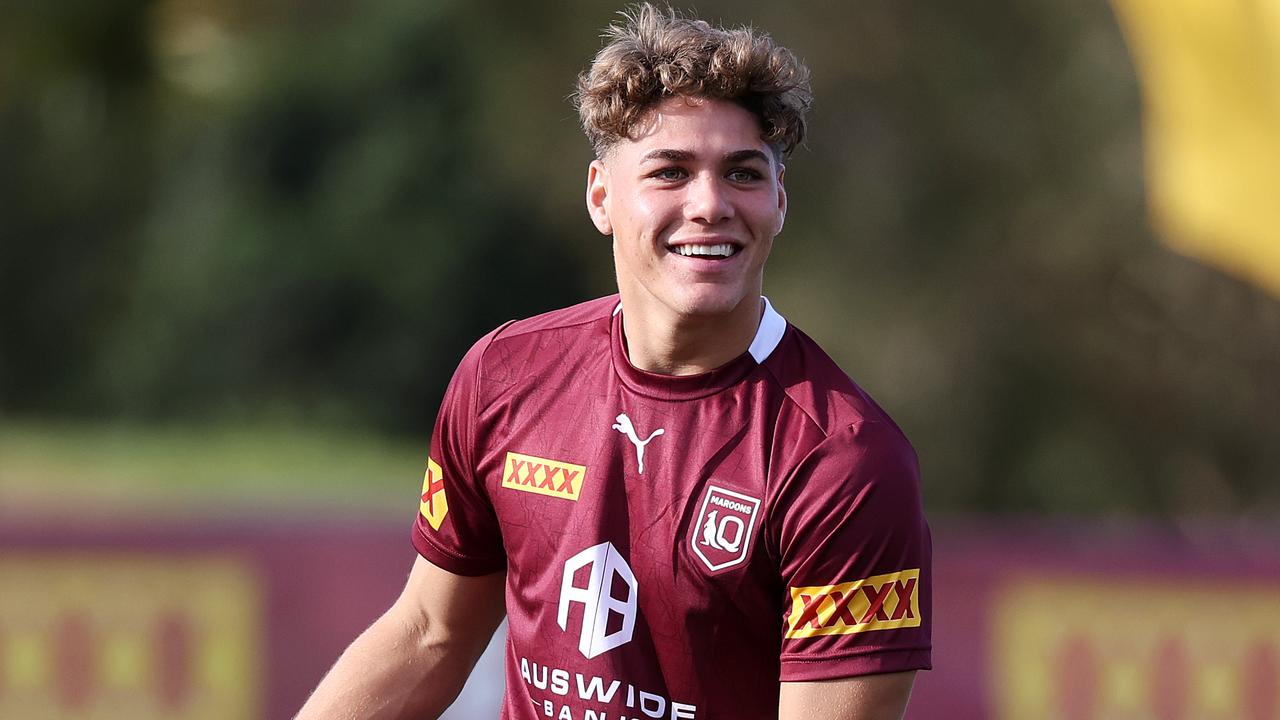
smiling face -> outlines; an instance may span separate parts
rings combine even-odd
[[[729,101],[675,97],[657,104],[638,138],[621,140],[601,159],[590,164],[586,202],[593,221],[601,233],[613,236],[617,279],[624,306],[652,316],[655,311],[674,319],[728,315],[736,311],[758,314],[763,268],[785,217],[786,198],[782,182],[783,169],[761,137],[761,124],[751,112]]]

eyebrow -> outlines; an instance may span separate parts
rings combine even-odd
[[[673,162],[687,162],[694,159],[694,154],[688,151],[673,149],[655,149],[642,156],[641,162],[659,160]],[[756,160],[768,162],[769,158],[764,152],[754,149],[744,149],[727,153],[722,160],[727,162],[734,163]]]
[[[691,152],[672,149],[657,149],[649,152],[642,156],[641,161],[660,160],[675,162],[685,162],[693,159],[693,155]]]
[[[753,160],[757,160],[768,163],[770,158],[761,151],[754,149],[744,149],[727,154],[724,159],[728,162],[737,163]]]

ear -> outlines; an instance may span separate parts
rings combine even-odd
[[[777,182],[778,207],[779,211],[779,225],[778,232],[780,233],[785,220],[787,209],[787,197],[784,185],[785,165],[779,163],[778,167]]]
[[[612,235],[613,230],[609,215],[608,176],[608,172],[601,160],[597,159],[590,163],[587,180],[586,195],[586,206],[593,223],[599,232],[604,235]]]

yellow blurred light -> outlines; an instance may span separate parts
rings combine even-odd
[[[142,639],[135,634],[129,633],[109,635],[103,642],[102,655],[103,680],[107,686],[116,689],[139,689],[147,679],[149,664],[151,660],[148,656],[148,649]]]
[[[4,658],[3,666],[7,676],[7,684],[17,689],[28,690],[40,689],[48,685],[50,673],[50,645],[42,635],[31,633],[21,633],[8,637],[3,647]]]
[[[1154,223],[1165,242],[1178,251],[1254,282],[1280,296],[1280,146],[1280,3],[1273,0],[1113,0],[1143,85],[1148,182]]]
[[[256,716],[260,713],[262,612],[260,581],[241,558],[202,554],[44,554],[13,554],[0,558],[0,671],[0,718],[26,718],[122,720],[190,720]],[[167,673],[184,671],[187,691],[175,705],[164,699],[163,679]],[[170,622],[178,626],[178,657],[166,659],[162,646]],[[75,666],[60,667],[61,642],[81,642]],[[62,695],[67,689],[84,694],[83,705],[67,706]],[[181,663],[176,669],[161,666],[171,659]],[[68,627],[75,628],[69,638],[61,634]]]
[[[1092,678],[1093,697],[1074,697],[1100,718],[1137,718],[1158,716],[1158,702],[1175,701],[1185,706],[1186,716],[1205,720],[1253,717],[1267,701],[1246,693],[1251,653],[1260,647],[1280,651],[1280,584],[1255,582],[1129,580],[1107,577],[1026,577],[1008,585],[994,603],[990,686],[998,719],[1057,718],[1068,695],[1080,693],[1079,677]],[[1164,677],[1160,661],[1175,650],[1179,677]],[[1088,648],[1082,655],[1065,652],[1072,647]],[[1182,696],[1170,699],[1170,691]]]
[[[1194,689],[1199,698],[1199,704],[1207,712],[1218,716],[1231,717],[1240,691],[1237,678],[1232,668],[1217,664],[1205,668],[1197,677],[1196,685]]]
[[[1132,661],[1124,661],[1113,664],[1104,679],[1106,686],[1106,694],[1109,698],[1111,706],[1124,715],[1128,716],[1139,711],[1144,703],[1146,689],[1142,669],[1139,665]]]

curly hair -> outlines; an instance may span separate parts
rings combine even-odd
[[[762,129],[761,138],[782,158],[803,141],[806,128],[805,115],[812,103],[808,69],[787,49],[775,44],[767,34],[758,34],[748,26],[725,31],[700,20],[683,17],[669,7],[664,13],[646,1],[619,13],[625,22],[609,26],[603,36],[607,42],[595,57],[589,69],[580,74],[573,99],[584,130],[599,158],[623,138],[633,138],[652,108],[664,99],[677,96],[728,100],[756,114]]]

